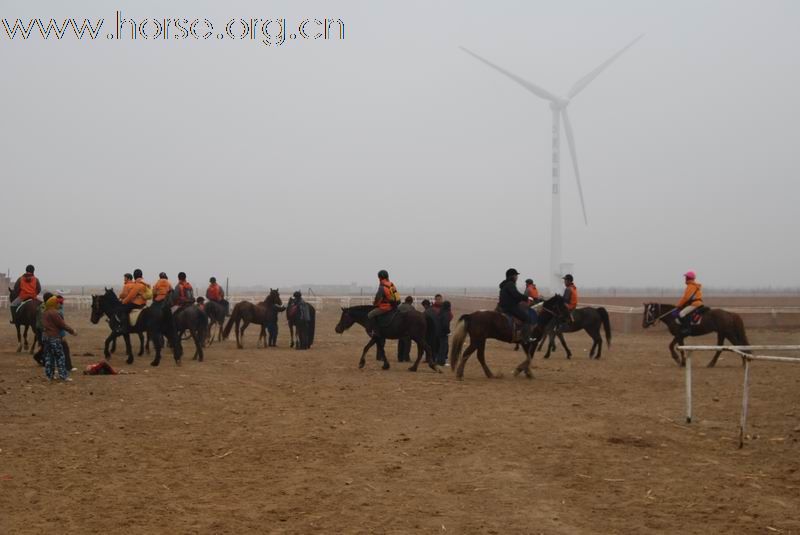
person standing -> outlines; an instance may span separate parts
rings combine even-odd
[[[44,353],[43,357],[46,377],[51,381],[54,379],[55,371],[57,367],[60,379],[64,381],[71,381],[67,367],[62,340],[62,333],[67,332],[75,336],[77,335],[76,331],[66,323],[59,312],[58,307],[59,305],[57,296],[51,296],[45,304],[45,310],[42,321],[43,327],[42,342],[43,340]]]
[[[453,316],[450,301],[444,301],[442,294],[435,294],[434,301],[432,308],[438,319],[437,326],[438,348],[435,357],[436,364],[440,366],[446,366],[449,347],[450,326]]]
[[[398,338],[397,345],[397,356],[398,362],[410,362],[411,360],[410,354],[411,350],[411,339],[408,337]],[[408,296],[404,299],[403,303],[398,306],[398,310],[401,314],[410,310],[415,310],[413,303],[414,300],[412,296]]]

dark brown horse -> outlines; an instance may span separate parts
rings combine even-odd
[[[471,354],[477,351],[477,357],[487,378],[496,378],[485,362],[485,348],[487,339],[494,339],[510,343],[517,343],[510,318],[499,311],[480,311],[460,316],[453,335],[450,358],[452,369],[460,381],[463,377],[464,367]],[[532,334],[533,342],[520,341],[527,358],[514,369],[514,376],[523,373],[529,378],[533,377],[529,367],[538,341],[548,334],[550,329],[554,328],[556,323],[567,317],[568,311],[561,296],[557,294],[544,302],[539,312],[537,322],[534,326]],[[470,343],[462,355],[462,349],[467,336],[470,338]]]
[[[745,346],[750,345],[745,330],[742,318],[738,314],[719,309],[710,309],[703,314],[699,325],[692,325],[688,336],[700,336],[717,332],[717,345],[722,346],[726,338],[734,345]],[[684,367],[686,363],[684,355],[678,355],[674,348],[678,345],[683,345],[686,336],[682,332],[682,326],[675,321],[675,315],[676,307],[668,304],[644,303],[643,327],[647,328],[660,321],[667,325],[669,331],[673,338],[669,346],[671,356],[679,366]],[[714,367],[722,351],[718,351],[709,362],[708,367]]]
[[[254,304],[248,301],[243,301],[236,304],[226,325],[223,332],[224,339],[227,339],[235,324],[235,333],[238,350],[243,348],[242,341],[245,329],[252,323],[259,325],[260,329],[257,344],[257,348],[262,340],[264,341],[264,347],[267,347],[265,327],[274,316],[275,314],[274,306],[280,306],[282,303],[278,289],[270,289],[270,293],[262,303]]]
[[[556,349],[554,338],[557,336],[566,353],[566,358],[570,359],[572,354],[564,338],[563,333],[570,333],[584,330],[594,341],[589,353],[589,358],[601,359],[603,342],[600,330],[604,328],[607,345],[611,347],[611,337],[610,320],[607,310],[602,307],[584,307],[573,311],[571,321],[562,324],[552,331],[546,339],[549,340],[547,353],[542,358],[549,359],[552,350]],[[544,338],[539,345],[539,351],[546,340]]]
[[[408,370],[415,373],[424,353],[428,367],[439,373],[433,358],[431,346],[436,333],[436,329],[431,317],[415,310],[394,311],[395,316],[378,321],[378,333],[370,338],[369,342],[364,347],[359,363],[359,368],[363,368],[366,362],[365,357],[370,348],[374,345],[378,344],[378,353],[383,363],[382,369],[388,370],[390,366],[383,349],[386,339],[396,340],[403,338],[409,338],[417,344],[418,355],[414,364]],[[359,324],[366,329],[368,324],[368,313],[376,307],[369,305],[363,305],[343,308],[339,321],[335,328],[336,333],[341,334],[355,324]],[[382,323],[388,321],[388,324]]]
[[[212,328],[216,325],[218,326],[217,337],[217,341],[220,342],[223,340],[223,332],[226,313],[226,307],[219,303],[208,299],[205,304],[205,312],[209,320],[207,331],[208,335],[207,340],[207,345],[210,347],[214,340],[215,334]]]
[[[33,330],[35,334],[37,310],[42,302],[37,299],[32,299],[27,301],[18,308],[14,314],[15,322],[14,320],[18,342],[17,353],[21,352],[23,348],[33,354],[37,341],[36,337],[34,334],[34,339],[29,348],[27,337],[29,329]],[[9,290],[9,302],[13,302],[17,296],[12,287]],[[21,333],[21,327],[25,330]]]
[[[302,313],[295,304],[295,298],[291,296],[286,306],[287,314],[286,313],[291,340],[290,347],[297,349],[310,349],[314,342],[316,313],[315,308],[309,303],[304,303],[307,308],[306,315]]]

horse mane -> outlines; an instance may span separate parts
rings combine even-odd
[[[112,305],[120,304],[121,302],[117,295],[113,290],[113,288],[106,288],[105,293],[101,297],[106,298],[104,299],[110,300]]]
[[[369,312],[375,307],[372,305],[357,305],[353,306],[342,309],[349,314],[355,317],[366,317]]]

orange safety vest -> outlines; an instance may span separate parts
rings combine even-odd
[[[126,285],[127,291],[123,290],[125,296],[121,299],[123,304],[133,304],[138,306],[142,306],[146,304],[146,301],[144,297],[144,293],[146,288],[146,283],[141,279],[137,279]]]
[[[686,284],[686,288],[682,297],[676,306],[676,308],[682,308],[690,305],[699,307],[703,305],[702,285],[694,281],[688,281]]]
[[[395,286],[392,282],[387,279],[380,281],[382,293],[376,301],[375,306],[382,310],[389,310],[393,308],[393,305],[399,302],[399,295]]]
[[[539,299],[540,295],[536,286],[532,284],[527,286],[526,291],[528,297],[535,299]]]
[[[19,277],[19,291],[18,298],[22,301],[30,299],[35,299],[38,295],[38,280],[34,275],[26,273],[26,274]]]
[[[568,310],[572,311],[576,309],[578,304],[578,291],[575,285],[573,284],[569,285],[569,287],[571,290],[569,303],[566,304]]]
[[[160,279],[153,285],[153,298],[154,302],[160,302],[164,300],[169,294],[172,290],[172,286],[168,279]]]
[[[179,304],[183,304],[188,302],[188,298],[186,294],[188,290],[193,290],[191,284],[185,281],[180,281],[176,287],[178,291],[178,296],[176,302]]]
[[[209,285],[206,294],[206,298],[212,301],[221,301],[223,298],[223,292],[221,287],[218,283],[214,283]]]

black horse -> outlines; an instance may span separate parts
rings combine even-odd
[[[106,288],[104,294],[92,296],[91,322],[96,325],[104,315],[107,319],[112,332],[104,342],[104,354],[106,359],[110,359],[111,355],[109,347],[121,335],[125,341],[127,358],[126,363],[131,364],[135,361],[131,347],[130,334],[146,333],[154,345],[155,357],[150,366],[158,366],[161,359],[162,341],[165,336],[171,344],[176,364],[180,365],[180,360],[183,352],[180,339],[177,333],[174,320],[169,306],[165,303],[158,303],[142,310],[135,322],[128,330],[124,329],[120,316],[121,303],[113,289]]]
[[[297,349],[308,349],[313,345],[315,332],[315,320],[316,312],[314,306],[304,301],[300,306],[296,306],[295,298],[291,296],[286,307],[288,324],[290,331],[290,336],[291,340],[290,347]]]
[[[204,358],[203,346],[205,345],[206,336],[209,328],[209,317],[196,303],[179,309],[173,314],[175,327],[179,338],[182,338],[185,332],[189,332],[189,337],[192,338],[195,344],[195,352],[193,359],[202,362]]]
[[[543,358],[548,359],[552,351],[556,349],[554,338],[557,336],[566,352],[566,358],[570,359],[572,354],[564,338],[563,333],[570,333],[585,330],[592,339],[593,344],[589,353],[589,358],[601,359],[603,341],[600,331],[601,325],[605,332],[607,346],[611,348],[611,333],[609,316],[607,310],[603,307],[585,307],[572,311],[572,321],[563,323],[551,331],[547,340],[549,340],[548,349]],[[545,341],[543,338],[539,346],[540,351]],[[597,352],[595,357],[595,349]]]
[[[436,330],[432,318],[416,310],[400,311],[394,310],[391,317],[379,318],[378,325],[378,333],[370,338],[369,342],[364,347],[359,363],[359,368],[363,368],[365,364],[365,357],[370,348],[377,343],[379,354],[383,363],[382,369],[386,370],[390,368],[384,349],[386,339],[396,340],[408,337],[417,344],[418,355],[414,364],[408,370],[415,373],[424,353],[428,367],[440,373],[433,359],[432,347],[436,342],[435,338]],[[335,332],[341,334],[356,323],[367,329],[369,312],[376,307],[369,305],[363,305],[344,308],[339,321],[335,328]]]

